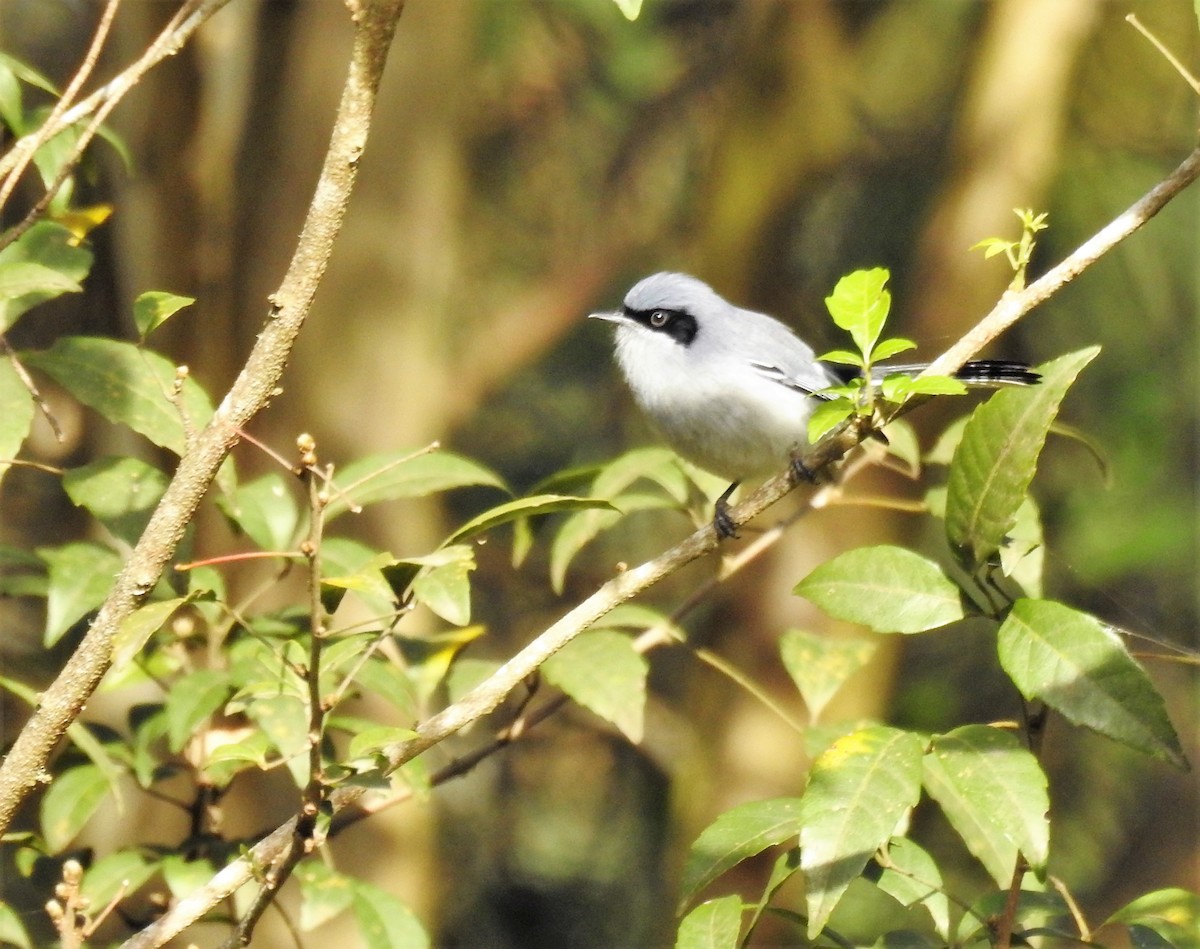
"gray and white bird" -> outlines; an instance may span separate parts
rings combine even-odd
[[[808,444],[807,423],[828,387],[843,384],[856,374],[855,368],[825,363],[784,324],[767,315],[734,306],[701,281],[684,273],[660,272],[642,279],[627,292],[621,309],[589,315],[616,324],[616,358],[636,400],[674,450],[689,461],[732,482],[717,503],[713,526],[724,537],[735,531],[727,512],[728,498],[741,481],[769,475],[790,462],[797,474],[796,453]],[[1006,384],[1031,385],[1040,378],[1022,363],[986,359],[965,364],[955,376],[966,385],[989,387]],[[924,365],[878,366],[880,380],[888,372],[918,373]]]

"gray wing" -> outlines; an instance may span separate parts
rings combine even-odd
[[[782,323],[764,314],[742,311],[747,331],[742,337],[741,354],[745,361],[764,377],[805,395],[813,395],[830,386],[840,384],[841,380],[824,364],[818,361],[813,350]]]

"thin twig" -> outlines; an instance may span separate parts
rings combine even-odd
[[[1168,48],[1148,29],[1141,23],[1136,14],[1130,13],[1124,18],[1146,38],[1177,71],[1198,95],[1200,93],[1200,82]]]
[[[108,0],[83,61],[65,91],[55,104],[46,119],[31,137],[18,143],[14,150],[18,150],[17,163],[7,175],[0,187],[0,210],[6,205],[18,181],[24,174],[36,153],[51,136],[50,131],[73,102],[92,72],[102,50],[121,0]]]

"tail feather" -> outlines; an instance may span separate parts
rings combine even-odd
[[[1025,386],[1038,384],[1041,378],[1039,374],[1033,371],[1027,363],[1017,361],[988,359],[966,362],[953,376],[968,386],[981,387],[995,387],[1009,385]],[[875,367],[873,373],[873,379],[877,382],[887,375],[894,373],[915,375],[928,368],[928,364],[913,364],[899,365],[889,364]]]

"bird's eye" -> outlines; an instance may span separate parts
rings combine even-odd
[[[658,328],[664,327],[670,321],[670,315],[669,311],[663,310],[653,310],[649,316],[649,323],[651,327]]]

